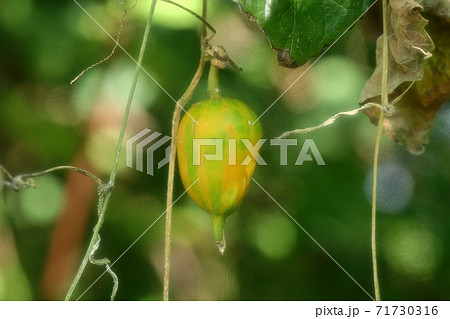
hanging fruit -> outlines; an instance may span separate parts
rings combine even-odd
[[[247,191],[257,163],[242,140],[247,140],[254,146],[262,136],[262,129],[257,117],[250,107],[243,102],[237,99],[222,97],[217,82],[218,69],[215,65],[211,64],[209,79],[209,91],[211,98],[194,104],[183,117],[179,127],[177,140],[178,162],[181,179],[191,198],[204,210],[210,215],[216,243],[222,255],[225,249],[225,241],[223,229],[225,220],[241,203]],[[194,183],[193,187],[189,188]]]

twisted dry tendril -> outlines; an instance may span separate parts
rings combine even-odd
[[[215,46],[208,45],[205,50],[205,53],[207,60],[210,60],[210,63],[215,66],[221,69],[225,69],[226,68],[229,57],[226,51],[223,46],[219,45],[213,45]]]
[[[10,174],[1,164],[0,166],[0,171],[4,173],[7,177],[10,180],[2,181],[0,179],[0,185],[3,185],[17,192],[21,189],[34,188],[36,188],[36,184],[34,180],[30,177],[26,176],[27,174],[19,175],[15,177]]]

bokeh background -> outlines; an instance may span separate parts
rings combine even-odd
[[[107,181],[134,68],[132,60],[120,49],[107,61],[90,70],[73,84],[69,84],[82,70],[106,57],[115,43],[72,1],[17,0],[0,3],[0,163],[13,175],[38,171],[60,165],[74,165],[87,169]],[[174,206],[171,278],[171,299],[179,300],[370,300],[367,295],[253,182],[248,195],[239,209],[228,218],[226,225],[227,251],[222,258],[214,244],[209,218],[187,195]],[[279,166],[279,149],[266,143],[261,154],[269,165],[257,167],[255,178],[291,216],[311,234],[369,293],[373,294],[370,242],[371,169],[376,129],[362,113],[305,136],[296,136],[299,146],[290,148],[287,166]],[[450,231],[450,106],[448,102],[437,114],[436,124],[424,154],[416,156],[383,137],[380,157],[378,235],[379,269],[382,298],[388,300],[445,300],[450,298]],[[96,219],[96,185],[84,176],[67,172],[58,172],[35,179],[38,188],[16,191],[0,187],[0,300],[62,300],[86,249]],[[261,118],[266,138],[273,138],[288,130],[316,125],[338,112],[356,108],[360,91],[373,70],[375,61],[375,41],[380,32],[380,7],[375,7]],[[209,1],[209,21],[218,32],[212,42],[224,45],[231,57],[244,70],[239,73],[230,68],[221,73],[221,85],[225,95],[243,100],[259,115],[299,76],[308,65],[293,70],[283,69],[277,65],[276,56],[255,23],[249,21],[232,0]],[[127,167],[123,156],[111,201],[101,233],[102,242],[96,256],[114,260],[164,212],[167,180],[167,166],[150,176]],[[178,99],[189,84],[199,59],[199,20],[168,3],[158,2],[143,66],[173,98]],[[113,267],[120,280],[117,300],[161,300],[164,247],[164,218],[161,218]],[[112,0],[79,0],[80,4],[115,38],[127,7],[119,43],[137,59],[150,1],[119,3]],[[147,75],[141,73],[127,130],[128,138],[146,127],[169,136],[174,102]],[[313,138],[327,166],[307,162],[300,166],[293,165],[305,138]],[[105,275],[83,295],[82,300],[108,300],[112,286],[111,277]],[[79,296],[105,269],[89,264],[74,296]],[[194,95],[192,102],[207,98],[205,74]],[[200,0],[179,2],[197,12],[201,12]],[[175,198],[184,191],[177,175],[175,185]]]

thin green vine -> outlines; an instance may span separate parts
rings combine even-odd
[[[376,210],[377,178],[379,151],[382,131],[384,120],[384,112],[380,111],[374,154],[373,174],[372,195],[372,211],[371,234],[372,263],[373,265],[373,274],[375,297],[376,301],[381,301],[378,273],[377,258],[376,227]],[[388,68],[388,39],[387,16],[387,0],[382,0],[383,29],[382,42],[382,74],[381,97],[381,106],[388,109],[389,105],[387,90]]]
[[[163,280],[163,300],[168,302],[169,298],[170,267],[170,263],[172,222],[173,190],[175,170],[176,152],[176,145],[181,112],[182,108],[188,103],[203,73],[205,64],[204,48],[207,41],[206,32],[206,24],[202,22],[201,33],[201,57],[196,71],[187,89],[180,99],[177,101],[172,119],[171,142],[171,153],[169,165],[167,193],[165,239],[164,277]],[[207,0],[203,0],[202,21],[206,21],[207,11]]]
[[[102,187],[99,188],[98,221],[94,228],[92,236],[88,247],[80,266],[68,291],[65,300],[70,300],[73,293],[76,288],[89,260],[92,259],[99,242],[99,233],[103,223],[114,185],[118,167],[120,155],[124,139],[125,131],[137,82],[140,72],[141,66],[145,51],[155,9],[157,0],[152,0],[143,39],[141,45],[138,61],[136,66],[133,79],[128,97],[116,150],[115,156],[108,184],[106,184]],[[113,299],[118,286],[117,278],[110,268],[109,261],[106,265],[107,270],[113,278],[114,282],[114,287],[111,299]],[[105,259],[100,260],[105,262]]]

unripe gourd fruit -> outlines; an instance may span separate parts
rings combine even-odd
[[[225,251],[225,242],[223,228],[226,217],[234,211],[241,203],[248,189],[256,165],[256,161],[242,140],[246,139],[254,146],[262,136],[262,129],[259,122],[253,123],[258,119],[250,107],[241,101],[217,95],[212,98],[194,104],[183,117],[180,123],[177,140],[178,162],[181,179],[191,198],[204,210],[210,215],[216,243],[221,253]],[[220,143],[213,146],[213,141],[222,141],[222,150],[216,149],[220,147]],[[194,154],[195,149],[200,150],[199,154]],[[223,157],[219,152],[223,150]],[[193,140],[197,140],[196,145]],[[189,188],[194,183],[193,187]]]

